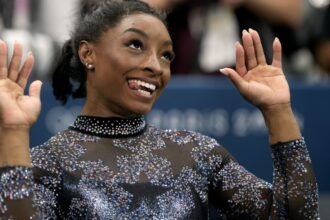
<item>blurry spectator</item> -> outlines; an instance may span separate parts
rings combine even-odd
[[[316,42],[315,44],[315,48],[314,53],[315,51],[315,57],[317,62],[320,66],[322,70],[324,70],[330,77],[330,6],[329,4],[325,12],[325,15],[321,24],[321,29],[319,37]]]
[[[141,0],[145,2],[146,2],[153,7],[164,11],[166,12],[170,12],[173,8],[182,3],[188,0]]]
[[[51,0],[32,0],[38,2],[39,10],[37,16],[36,22],[34,24],[39,27],[39,30],[46,33],[54,39],[56,43],[62,44],[69,39],[72,21],[73,14],[78,4],[79,0],[55,0],[57,1]]]
[[[233,44],[238,40],[243,29],[253,28],[260,33],[265,49],[267,59],[270,60],[270,54],[274,37],[278,36],[283,44],[284,57],[288,57],[283,63],[287,73],[307,75],[316,71],[313,67],[313,54],[322,69],[329,72],[329,31],[329,15],[323,19],[323,29],[317,25],[321,20],[320,10],[311,9],[310,3],[317,0],[282,0],[276,1],[268,0],[143,0],[155,7],[168,12],[175,8],[169,15],[169,25],[175,44],[176,58],[172,69],[172,73],[217,73],[219,68],[226,66],[232,66],[234,62],[234,55]],[[25,46],[25,51],[32,50],[37,57],[36,72],[35,76],[41,78],[47,77],[49,67],[59,47],[69,36],[70,27],[69,22],[72,15],[72,9],[78,5],[79,0],[56,0],[0,0],[0,36],[10,43],[13,38],[23,42]],[[306,14],[305,21],[298,32],[297,30],[304,14]],[[305,1],[305,13],[303,9]],[[314,54],[310,52],[311,48]]]
[[[54,57],[56,45],[51,37],[43,31],[38,22],[42,19],[37,15],[44,10],[40,5],[41,1],[35,0],[0,0],[0,38],[6,41],[9,46],[9,54],[11,54],[13,41],[17,40],[23,44],[24,48],[24,54],[26,55],[28,51],[32,51],[37,61],[33,70],[35,72],[31,75],[40,79],[44,79],[48,77],[49,69]],[[58,29],[57,25],[53,25],[51,29]],[[48,21],[54,19],[53,17],[47,17]]]
[[[233,46],[236,41],[239,40],[240,34],[243,29],[253,28],[259,32],[263,41],[267,58],[269,61],[272,48],[272,44],[274,37],[270,24],[277,24],[286,26],[293,29],[301,22],[303,11],[303,0],[281,0],[277,1],[267,0],[221,0],[223,1],[209,0],[204,1],[196,0],[190,0],[173,11],[169,16],[169,26],[175,43],[175,49],[177,56],[173,66],[173,73],[207,73],[218,72],[218,69],[225,66],[233,66],[235,57]]]
[[[281,40],[284,45],[283,50],[284,63],[283,64],[290,73],[294,76],[308,82],[322,82],[327,78],[323,72],[329,71],[329,59],[330,55],[329,42],[330,38],[329,29],[329,6],[330,0],[304,0],[304,18],[300,25],[295,30],[282,26],[272,25],[273,31]]]
[[[12,25],[13,21],[14,3],[16,2],[12,1],[4,0],[0,0],[0,31],[5,28],[10,28],[14,25]]]

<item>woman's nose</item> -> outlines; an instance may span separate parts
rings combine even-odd
[[[150,54],[146,59],[144,66],[144,70],[151,72],[158,75],[162,74],[163,70],[161,63],[161,62],[158,58],[157,54]]]

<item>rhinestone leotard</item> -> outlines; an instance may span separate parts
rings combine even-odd
[[[37,219],[213,219],[318,219],[317,187],[306,146],[303,138],[271,146],[274,168],[273,184],[265,182],[247,171],[220,145],[213,139],[195,132],[185,131],[163,130],[147,125],[143,117],[131,119],[105,118],[79,116],[72,127],[59,133],[41,146],[33,148],[31,152],[32,168],[24,167],[4,167],[0,169],[0,218]]]

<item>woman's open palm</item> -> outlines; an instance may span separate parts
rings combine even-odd
[[[261,109],[261,110],[269,108],[273,106],[278,106],[290,104],[290,93],[288,83],[282,70],[281,57],[281,45],[277,37],[274,41],[273,46],[273,61],[271,65],[267,65],[260,38],[257,32],[251,29],[247,33],[244,29],[242,39],[243,45],[236,43],[236,71],[229,68],[222,69],[221,72],[228,76],[238,89],[243,96],[250,102]]]
[[[33,66],[34,58],[31,52],[28,55],[22,68],[20,69],[23,52],[22,45],[19,43],[15,42],[13,56],[9,65],[8,64],[8,51],[6,43],[0,40],[0,127],[30,127],[37,119],[41,109],[40,94],[42,82],[38,81],[33,82],[30,86],[28,95],[24,95],[24,90]]]

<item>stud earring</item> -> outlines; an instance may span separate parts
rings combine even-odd
[[[94,69],[94,66],[91,64],[87,63],[85,64],[87,68],[87,69],[92,70]]]

